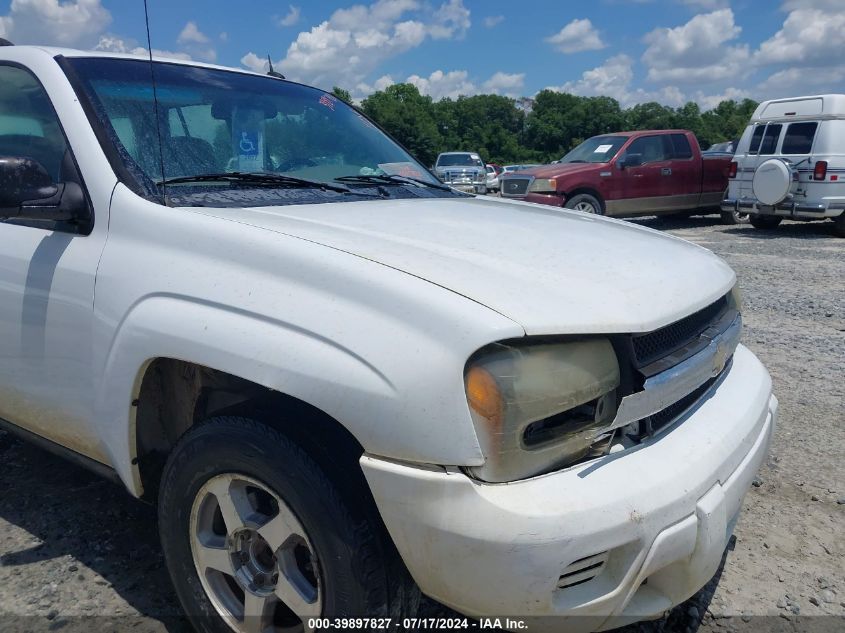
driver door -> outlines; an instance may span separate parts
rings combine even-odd
[[[625,214],[638,214],[663,211],[666,204],[666,198],[671,194],[668,188],[669,180],[666,172],[671,169],[671,162],[665,152],[662,135],[649,135],[635,138],[623,153],[620,159],[635,155],[641,156],[642,161],[640,165],[624,167],[619,175],[621,195],[620,206]]]
[[[99,258],[105,242],[105,220],[89,235],[82,235],[78,227],[49,220],[0,220],[0,419],[100,461],[104,461],[98,442],[90,431],[94,389],[92,349],[94,282]],[[0,65],[0,155],[26,157],[39,161],[55,182],[82,181],[59,119],[46,92],[34,74],[19,65]]]

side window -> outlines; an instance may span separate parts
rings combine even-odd
[[[758,154],[763,155],[770,155],[775,153],[775,152],[782,128],[782,124],[769,124],[767,126],[760,145]]]
[[[818,126],[818,122],[803,122],[789,124],[784,137],[781,154],[809,154],[811,151],[815,134]]]
[[[759,125],[755,127],[750,143],[748,153],[751,154],[757,154],[762,140],[766,125]]]
[[[693,155],[691,146],[687,137],[683,134],[672,134],[671,137],[672,143],[674,150],[674,159],[687,159],[692,158]]]
[[[31,158],[39,162],[57,183],[61,180],[61,169],[67,146],[58,118],[46,93],[36,78],[30,73],[22,68],[0,65],[0,155]]]
[[[666,159],[663,143],[663,136],[656,135],[654,136],[645,136],[635,139],[631,144],[626,151],[626,155],[634,154],[638,154],[642,155],[642,163],[661,161]]]

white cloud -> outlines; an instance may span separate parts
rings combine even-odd
[[[241,58],[240,63],[247,68],[259,73],[265,73],[269,70],[267,58],[260,57],[253,53],[249,52]]]
[[[653,92],[633,88],[634,72],[633,66],[634,60],[626,54],[619,54],[606,60],[602,65],[584,72],[579,80],[567,82],[560,86],[551,86],[551,90],[583,96],[608,96],[618,100],[623,107],[629,107],[638,103],[653,101],[657,101],[666,105],[675,106],[682,105],[685,101],[684,95],[677,87],[668,86]]]
[[[482,84],[482,88],[485,93],[500,94],[505,96],[514,97],[519,97],[524,85],[525,73],[518,73],[510,74],[499,71]]]
[[[547,37],[545,41],[553,45],[559,51],[565,53],[573,53],[591,50],[598,50],[606,47],[597,31],[589,19],[574,19],[553,36]]]
[[[743,44],[732,46],[726,44],[738,38],[741,28],[735,24],[732,9],[723,9],[709,13],[696,15],[685,24],[674,28],[658,28],[647,34],[644,39],[648,46],[642,57],[648,68],[648,79],[656,82],[709,83],[731,79],[741,79],[750,72],[748,46]]]
[[[455,98],[474,94],[478,92],[474,83],[468,79],[468,72],[464,70],[454,70],[445,73],[441,70],[436,70],[426,78],[415,75],[409,76],[405,82],[415,85],[422,94],[431,96],[435,101],[445,98]]]
[[[809,68],[799,67],[788,68],[774,73],[757,86],[756,92],[768,99],[829,92],[837,90],[845,80],[845,67],[840,65],[828,68],[823,72]]]
[[[103,7],[100,0],[79,0],[64,2],[57,0],[12,0],[9,15],[0,16],[0,34],[19,44],[42,44],[75,47],[89,47],[94,46],[103,30],[111,23],[111,13]]]
[[[730,87],[716,94],[706,94],[701,91],[697,91],[690,100],[697,102],[703,110],[708,110],[714,108],[721,102],[727,100],[741,101],[746,98],[751,98],[751,93],[748,89]]]
[[[504,15],[497,15],[493,16],[484,17],[483,24],[486,28],[493,28],[505,20]]]
[[[148,49],[139,45],[133,40],[125,40],[117,36],[109,35],[102,35],[93,50],[117,53],[130,54],[148,56]],[[179,52],[163,50],[153,48],[152,52],[155,57],[167,58],[183,60],[192,60],[190,54],[183,52]]]
[[[471,25],[470,15],[470,11],[463,6],[463,0],[448,0],[435,12],[435,18],[429,29],[429,33],[433,39],[439,39],[462,38]]]
[[[337,10],[325,21],[307,31],[300,32],[288,49],[285,58],[273,64],[286,76],[328,88],[337,85],[358,85],[386,60],[419,46],[427,39],[461,38],[470,26],[470,13],[461,0],[447,0],[438,7],[432,7],[419,0],[376,0],[368,5],[360,4]],[[247,53],[240,62],[246,66],[255,69],[256,65],[266,66],[264,60],[254,53]]]
[[[181,45],[189,56],[204,61],[211,62],[216,61],[216,51],[210,44],[210,38],[200,30],[194,21],[188,21],[177,38],[177,43]]]
[[[301,10],[299,6],[289,5],[289,10],[286,15],[277,19],[278,24],[283,27],[288,27],[293,26],[299,22],[301,15]]]
[[[194,21],[188,21],[185,26],[178,36],[177,41],[180,44],[196,43],[201,44],[209,43],[209,38],[203,33],[199,29]]]
[[[806,0],[787,2],[784,6],[792,7],[779,31],[762,43],[754,55],[754,61],[757,65],[782,64],[817,67],[841,65],[843,46],[842,38],[845,31],[845,3],[839,2],[835,8],[829,3],[822,1],[812,2]]]

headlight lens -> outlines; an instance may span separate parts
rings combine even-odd
[[[557,189],[556,179],[535,179],[530,186],[529,191],[537,193],[554,193]]]
[[[738,281],[733,287],[730,292],[728,298],[728,302],[731,307],[735,308],[738,312],[742,312],[742,298],[741,293]]]
[[[466,393],[471,413],[486,459],[485,465],[471,469],[473,475],[484,481],[495,482],[513,481],[559,468],[589,455],[616,415],[616,393],[620,380],[618,360],[610,342],[605,339],[590,339],[563,343],[520,345],[497,344],[486,349],[468,364],[465,374]]]
[[[476,181],[479,182],[483,182],[485,181],[487,176],[486,172],[478,172],[476,175]]]

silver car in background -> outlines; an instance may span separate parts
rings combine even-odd
[[[435,174],[442,182],[467,193],[487,194],[487,176],[486,165],[477,152],[446,152],[439,155],[434,167]]]

